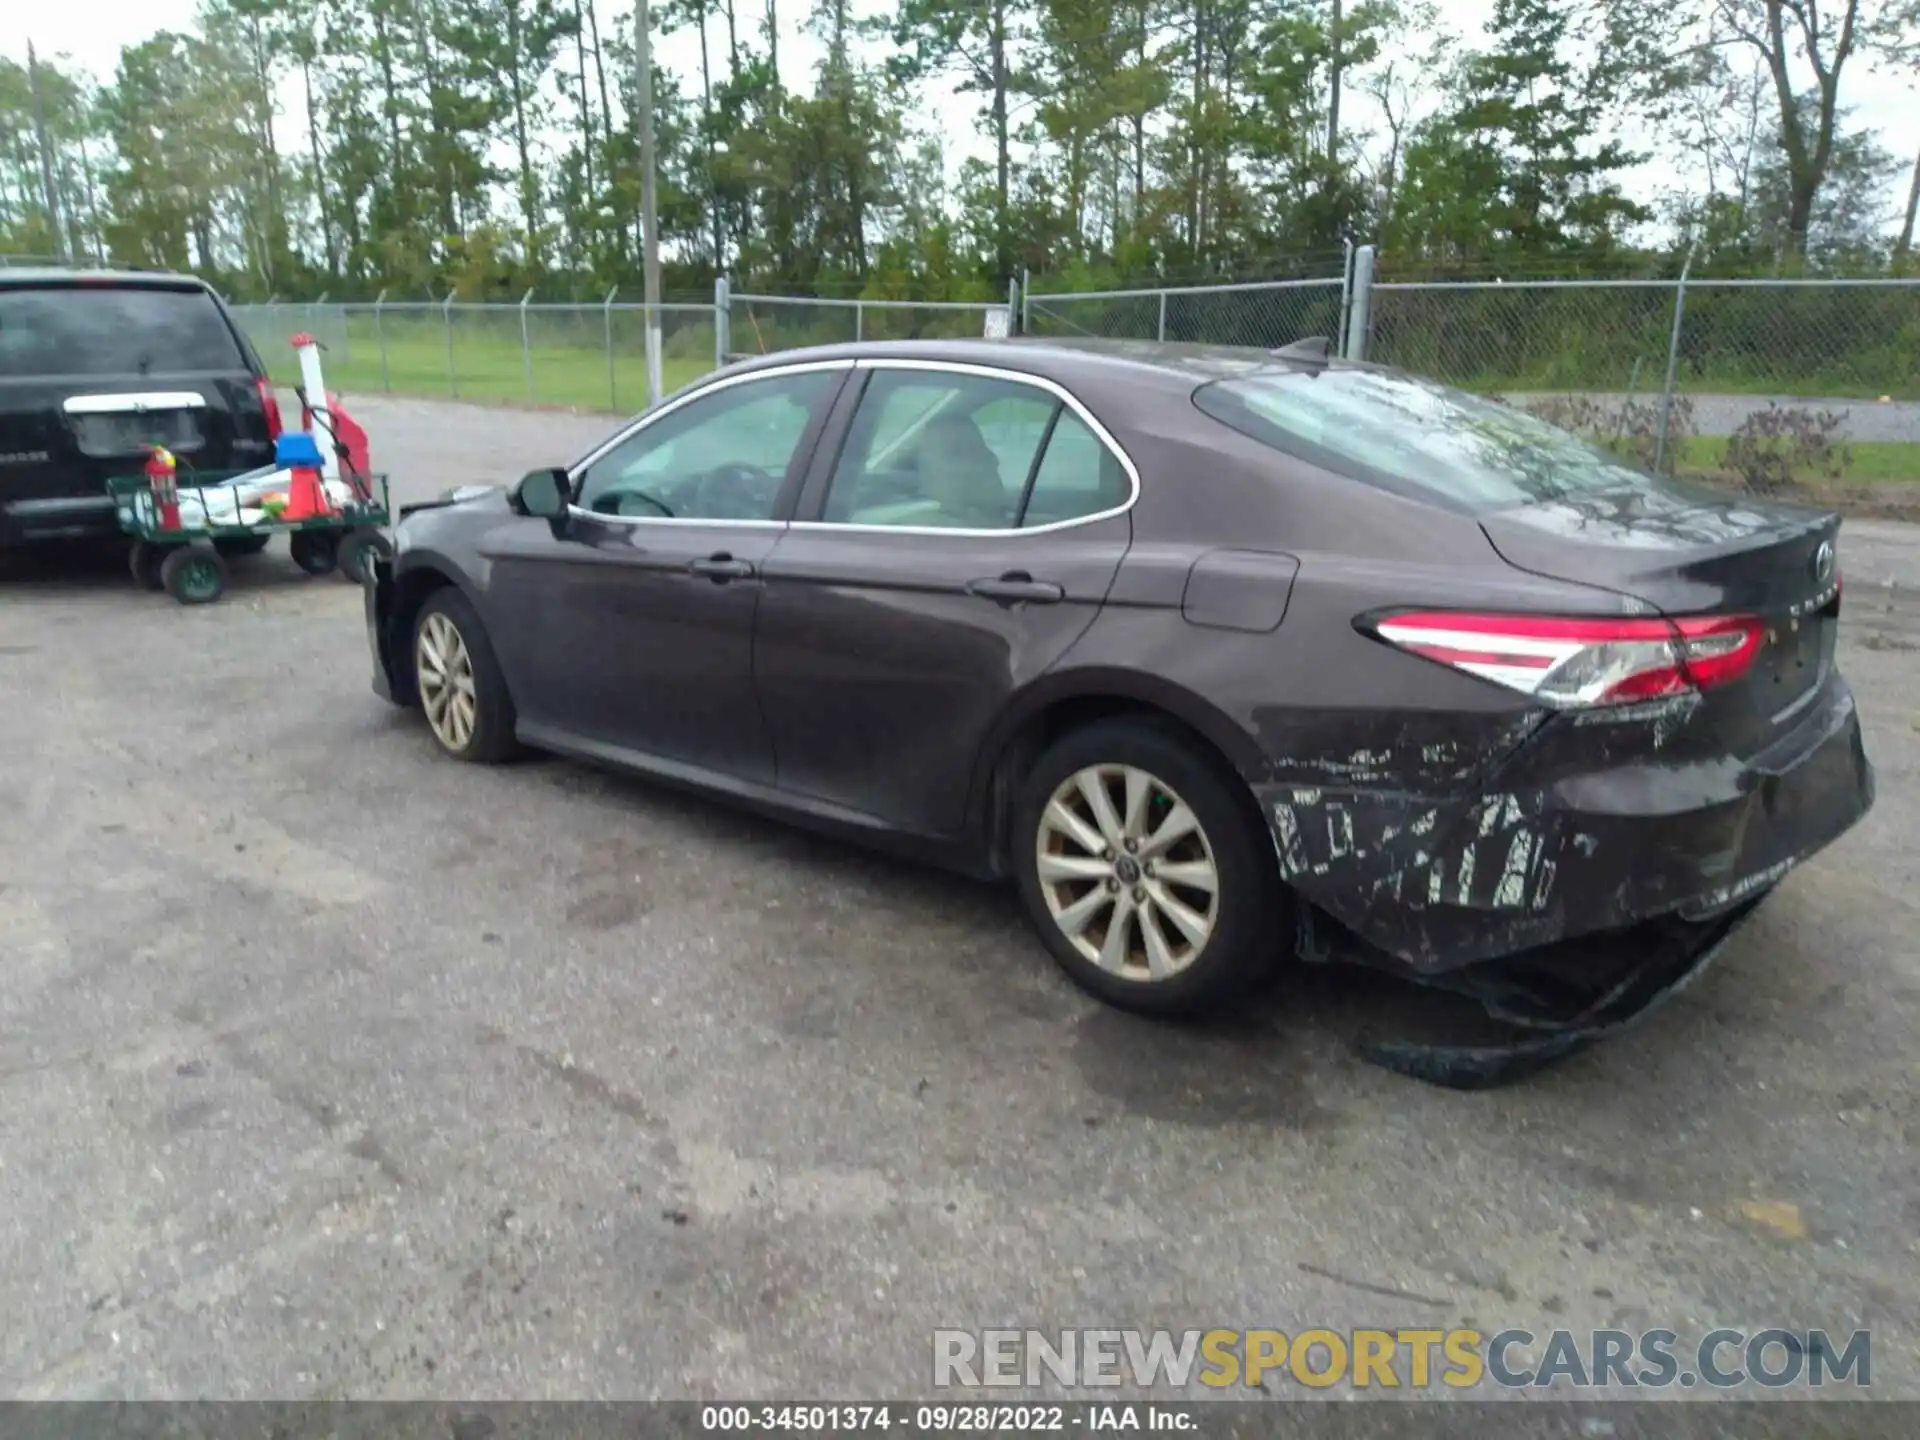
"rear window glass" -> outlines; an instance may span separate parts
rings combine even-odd
[[[172,372],[223,371],[249,368],[233,334],[212,296],[205,291],[134,287],[56,285],[0,290],[0,376],[21,377],[56,375],[158,375]]]
[[[1405,493],[1431,496],[1476,513],[1546,502],[1576,494],[1646,488],[1649,478],[1604,450],[1519,409],[1415,377],[1331,368],[1321,371],[1275,372],[1207,383],[1193,397],[1201,411],[1258,441],[1327,469]]]

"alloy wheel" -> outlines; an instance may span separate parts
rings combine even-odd
[[[1220,914],[1220,877],[1211,843],[1194,812],[1166,782],[1134,765],[1106,764],[1080,769],[1058,785],[1041,814],[1035,839],[1039,887],[1052,920],[1081,956],[1113,975],[1134,981],[1164,981],[1186,970],[1204,952]]]
[[[420,628],[416,649],[416,665],[421,702],[434,735],[450,750],[463,751],[473,737],[477,713],[474,670],[470,653],[456,625],[444,614],[436,611],[428,616]]]

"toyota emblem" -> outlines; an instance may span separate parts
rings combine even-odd
[[[1835,553],[1833,544],[1828,541],[1822,541],[1813,554],[1811,562],[1812,573],[1816,585],[1824,586],[1832,579],[1835,565]]]

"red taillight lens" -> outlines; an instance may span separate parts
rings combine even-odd
[[[265,378],[259,378],[256,382],[266,422],[269,441],[277,441],[283,432],[283,423],[277,395],[271,381]]]
[[[1764,636],[1764,624],[1752,616],[1610,620],[1526,615],[1441,612],[1402,612],[1363,623],[1363,629],[1397,647],[1563,708],[1615,704],[1725,685],[1750,669]]]

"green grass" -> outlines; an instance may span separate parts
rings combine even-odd
[[[1834,479],[1845,484],[1920,483],[1920,443],[1886,442],[1849,442],[1850,460],[1843,472]],[[1718,437],[1691,437],[1682,441],[1675,462],[1679,472],[1711,475],[1725,473],[1724,457],[1728,440]]]
[[[537,343],[525,355],[517,337],[510,342],[455,333],[451,369],[444,336],[387,336],[384,351],[374,336],[360,334],[358,325],[345,347],[323,335],[325,372],[329,387],[347,396],[377,394],[561,406],[617,413],[638,412],[647,402],[645,355],[638,345],[616,347],[611,370],[604,349]],[[663,355],[663,386],[668,394],[714,369],[710,344],[704,355]],[[298,382],[298,366],[285,345],[261,344],[277,382],[290,386]]]

